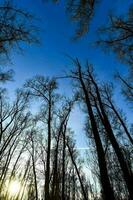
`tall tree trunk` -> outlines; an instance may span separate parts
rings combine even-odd
[[[35,153],[34,144],[34,140],[32,137],[32,155],[31,156],[32,160],[33,174],[34,178],[35,192],[35,196],[36,200],[38,200],[38,194],[37,181],[36,171],[35,166]]]
[[[103,106],[102,100],[100,94],[98,87],[92,76],[90,75],[92,81],[96,89],[97,98],[98,100],[102,115],[101,120],[105,128],[106,132],[107,133],[111,143],[113,147],[119,161],[123,174],[123,176],[127,186],[129,194],[129,199],[133,199],[133,176],[130,172],[126,162],[120,148],[118,143],[115,137],[110,123],[107,115]]]
[[[66,133],[65,135],[66,129],[66,125],[64,129],[65,129],[63,132],[63,149],[62,162],[62,200],[65,200],[65,155],[66,141],[65,142],[66,138]]]
[[[50,200],[49,186],[50,176],[50,160],[51,144],[51,95],[49,95],[49,102],[47,103],[49,103],[48,107],[49,105],[48,116],[48,142],[47,155],[46,166],[45,181],[45,200]]]
[[[98,159],[100,173],[101,187],[102,185],[103,195],[104,200],[114,200],[115,198],[113,190],[111,186],[108,174],[106,161],[105,159],[105,155],[102,144],[99,134],[97,126],[93,112],[91,104],[89,97],[89,95],[82,77],[81,67],[78,61],[78,71],[79,79],[85,98],[85,102],[87,107],[88,113],[91,123],[91,125],[93,133],[96,146],[96,148]]]

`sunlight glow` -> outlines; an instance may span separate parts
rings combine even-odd
[[[18,194],[20,190],[21,186],[20,182],[16,180],[12,180],[9,185],[8,187],[8,191],[10,195],[10,196],[14,196]]]

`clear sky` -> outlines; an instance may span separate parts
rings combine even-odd
[[[118,13],[123,13],[127,11],[128,4],[132,2],[131,0],[123,0],[121,6],[121,0],[102,0],[101,4],[97,4],[96,13],[91,23],[90,30],[88,34],[77,41],[72,41],[72,36],[73,38],[75,28],[75,24],[70,21],[66,13],[65,8],[64,1],[59,1],[61,2],[56,4],[50,3],[44,3],[40,0],[15,0],[18,6],[21,6],[32,13],[38,19],[34,22],[40,29],[39,36],[41,43],[40,45],[23,45],[24,50],[23,55],[12,52],[12,61],[13,65],[8,64],[9,68],[13,68],[15,72],[15,81],[7,84],[7,86],[11,93],[16,87],[21,87],[25,80],[37,74],[53,76],[59,76],[64,74],[64,71],[67,71],[71,68],[70,61],[67,57],[66,54],[70,55],[72,57],[78,57],[84,64],[87,59],[94,65],[96,72],[101,80],[112,80],[113,75],[116,69],[120,71],[123,74],[127,72],[127,68],[117,60],[113,54],[105,54],[99,47],[94,47],[93,43],[97,36],[96,31],[99,26],[107,23],[107,14],[109,10]],[[73,112],[72,117],[74,122],[73,124],[73,128],[77,133],[80,144],[78,141],[78,146],[84,146],[84,141],[83,136],[81,136],[82,129],[81,125],[83,120],[77,108],[75,112]],[[70,86],[67,81],[62,80],[61,85],[61,92],[67,95],[71,94]],[[122,106],[123,102],[118,99],[118,103]]]

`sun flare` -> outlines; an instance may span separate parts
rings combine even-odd
[[[12,180],[9,185],[8,190],[9,194],[12,196],[14,196],[18,194],[20,190],[21,186],[20,182],[16,180]]]

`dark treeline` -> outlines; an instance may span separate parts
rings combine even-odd
[[[13,80],[13,71],[0,71],[0,80],[1,84],[0,91],[0,200],[133,200],[133,125],[128,123],[128,117],[114,99],[116,83],[107,82],[105,83],[101,82],[95,71],[93,66],[87,61],[84,67],[78,59],[72,59],[73,69],[60,77],[48,77],[36,75],[30,79],[25,81],[23,87],[16,91],[14,99],[10,100],[8,96],[8,92],[4,87],[3,82]],[[125,106],[130,106],[132,110],[133,90],[133,80],[132,76],[133,68],[133,9],[131,5],[125,18],[113,15],[109,17],[109,22],[105,27],[100,29],[100,39],[96,42],[99,47],[113,51],[129,70],[128,76],[124,77],[118,73],[114,76],[121,85],[122,94],[118,94],[121,99],[123,94],[125,100]],[[21,48],[21,43],[37,43],[36,28],[32,24],[32,16],[23,10],[18,8],[9,1],[3,1],[0,5],[0,58],[2,63],[10,59],[10,54],[12,50]],[[89,1],[79,1],[68,1],[67,9],[72,19],[80,23],[75,37],[80,37],[88,31],[88,26],[95,13],[95,8],[101,2]],[[71,114],[75,107],[80,105],[81,111],[80,115],[85,117],[83,125],[86,134],[81,132],[81,137],[84,137],[88,144],[87,152],[81,159],[74,137],[74,132],[70,126]],[[59,83],[62,79],[69,79],[74,92],[71,98],[62,95],[59,91],[60,86]],[[35,108],[37,103],[38,108]],[[85,168],[86,164],[88,168]]]

